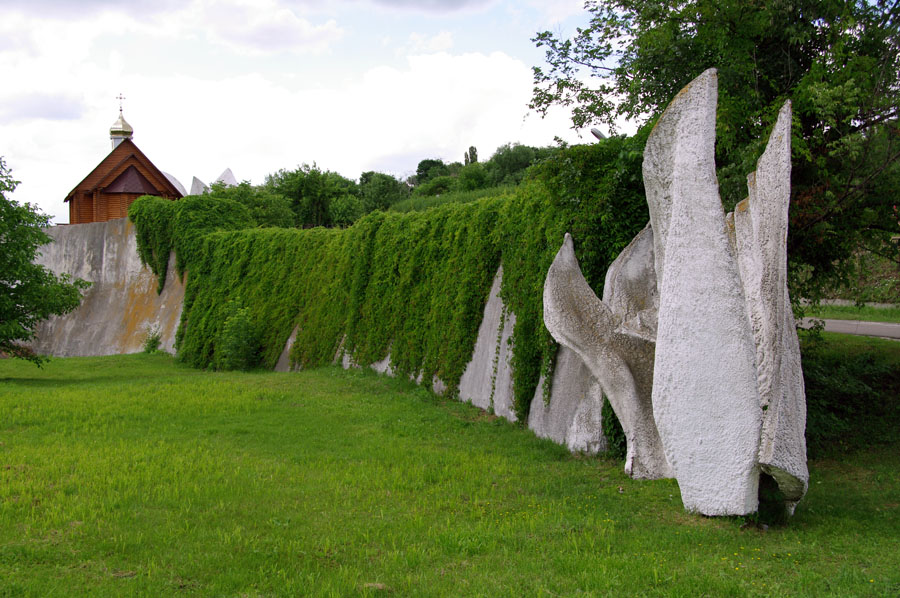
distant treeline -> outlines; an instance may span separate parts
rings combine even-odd
[[[311,228],[316,226],[347,227],[367,214],[377,210],[386,211],[399,207],[400,211],[420,209],[447,202],[446,196],[458,194],[462,200],[489,195],[491,189],[501,190],[520,184],[529,168],[549,158],[559,148],[552,147],[538,148],[513,143],[500,146],[486,162],[479,162],[476,148],[471,146],[464,156],[464,162],[446,162],[437,158],[424,159],[419,162],[414,175],[401,179],[389,174],[372,171],[363,172],[356,182],[335,172],[321,169],[315,164],[304,164],[293,170],[280,170],[267,176],[263,185],[253,186],[247,181],[232,187],[215,183],[207,194],[210,198],[234,200],[246,206],[259,227]],[[433,201],[438,196],[446,197],[443,201]]]

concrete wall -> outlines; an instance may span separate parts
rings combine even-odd
[[[42,247],[36,262],[46,266],[58,274],[64,273],[92,282],[92,286],[86,291],[81,306],[68,315],[51,317],[36,328],[37,338],[30,344],[38,353],[59,356],[83,356],[131,353],[140,351],[148,329],[155,326],[160,332],[163,350],[174,352],[175,333],[180,319],[185,288],[175,274],[174,256],[170,258],[167,280],[163,292],[157,295],[157,278],[148,268],[142,265],[136,250],[136,238],[133,225],[125,218],[99,223],[56,226],[46,231],[55,241]]]

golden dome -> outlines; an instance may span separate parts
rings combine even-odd
[[[110,133],[111,137],[117,137],[130,138],[133,134],[133,128],[125,120],[122,113],[122,110],[120,109],[119,117],[110,129]]]

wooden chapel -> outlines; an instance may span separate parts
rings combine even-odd
[[[110,129],[112,150],[63,200],[69,204],[69,224],[76,224],[106,221],[127,216],[128,207],[138,196],[151,195],[172,200],[180,199],[184,194],[169,177],[155,166],[132,141],[133,129],[125,120],[120,106],[119,117]]]

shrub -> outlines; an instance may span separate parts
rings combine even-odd
[[[155,326],[148,326],[146,332],[142,347],[143,352],[149,354],[157,352],[161,344],[161,334],[159,328]]]
[[[455,190],[457,187],[457,178],[449,175],[442,175],[430,179],[426,182],[419,185],[413,191],[413,196],[431,196],[440,194]]]
[[[850,339],[831,336],[817,344],[803,343],[803,371],[806,389],[807,407],[806,435],[808,452],[811,457],[821,456],[837,450],[853,449],[872,444],[896,440],[896,431],[900,423],[900,350],[891,340],[875,344],[876,339]]]
[[[260,345],[257,330],[251,319],[250,311],[246,308],[236,307],[237,303],[231,302],[227,308],[232,314],[227,317],[217,340],[215,354],[215,365],[217,370],[248,370],[258,365]]]
[[[476,161],[463,167],[458,176],[457,183],[457,188],[462,191],[470,191],[480,189],[486,187],[488,183],[488,177],[484,166]]]

